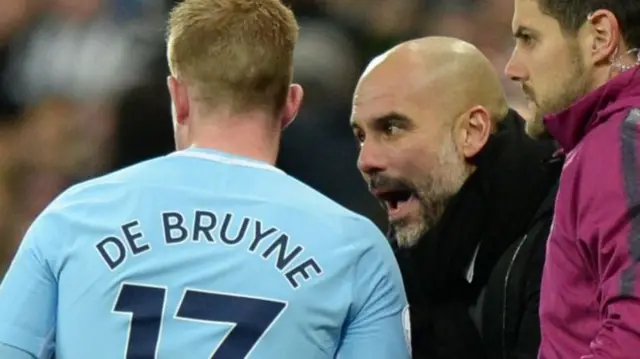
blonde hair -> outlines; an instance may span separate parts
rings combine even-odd
[[[214,108],[227,106],[233,113],[246,112],[259,109],[278,112],[285,103],[292,76],[293,50],[298,37],[298,24],[292,12],[278,0],[185,0],[172,10],[169,18],[167,39],[169,67],[172,75],[194,87],[199,100]]]

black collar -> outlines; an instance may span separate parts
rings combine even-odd
[[[522,235],[541,204],[557,180],[558,171],[551,170],[545,161],[552,157],[555,147],[553,143],[532,140],[524,133],[524,122],[515,111],[510,111],[508,116],[501,122],[483,150],[472,160],[477,168],[450,203],[438,224],[431,230],[412,248],[395,250],[402,270],[409,301],[413,304],[427,300],[432,304],[454,300],[462,300],[471,305],[486,282],[493,267],[503,252]],[[481,245],[476,258],[472,283],[467,282],[464,275],[476,249]]]

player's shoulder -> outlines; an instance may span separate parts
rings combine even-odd
[[[326,221],[338,225],[342,229],[346,231],[373,234],[380,233],[378,227],[368,218],[351,210],[299,180],[287,174],[287,181],[282,182],[284,188],[288,189],[286,198],[289,205],[297,207],[298,210],[314,216],[321,217]]]
[[[132,175],[139,176],[135,172],[144,171],[144,167],[156,160],[151,160],[75,184],[63,191],[46,206],[31,223],[25,234],[23,243],[27,241],[29,246],[36,247],[41,251],[47,251],[52,258],[58,253],[58,249],[62,246],[62,242],[71,241],[76,237],[78,228],[84,228],[83,225],[95,218],[99,218],[103,221],[107,221],[110,215],[114,212],[112,204],[120,199],[126,198],[128,192],[122,189],[127,177]]]
[[[154,177],[154,173],[153,169],[157,167],[157,164],[162,163],[164,157],[158,157],[114,171],[74,184],[58,195],[51,203],[48,208],[51,211],[58,211],[68,207],[85,203],[94,203],[97,201],[105,201],[110,198],[113,199],[115,194],[127,190],[138,183]]]
[[[326,215],[331,215],[343,217],[354,217],[358,215],[320,192],[292,176],[286,173],[284,181],[280,181],[281,190],[289,195],[283,197],[284,200],[290,204],[296,206],[305,211],[312,211]],[[285,192],[283,191],[289,189]]]

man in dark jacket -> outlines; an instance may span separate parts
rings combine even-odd
[[[545,242],[549,230],[557,180],[561,164],[552,159],[554,143],[534,140],[525,135],[523,120],[508,107],[499,79],[490,62],[474,46],[455,39],[435,37],[416,40],[402,44],[373,60],[361,78],[355,93],[351,125],[361,148],[358,166],[371,191],[387,208],[398,259],[401,267],[411,308],[412,343],[414,358],[438,359],[443,358],[535,358],[540,338],[537,311]]]
[[[547,132],[556,139],[566,157],[559,188],[553,228],[549,239],[542,283],[540,318],[542,330],[540,359],[563,359],[567,358],[604,359],[640,358],[640,150],[638,146],[640,134],[640,0],[584,0],[578,1],[516,0],[512,27],[517,44],[505,72],[519,83],[530,99],[529,106],[535,115],[530,127]]]

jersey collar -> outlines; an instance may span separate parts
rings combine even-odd
[[[256,168],[281,173],[285,173],[276,167],[265,162],[220,151],[207,148],[191,147],[184,150],[173,152],[169,156],[187,157],[194,158],[237,166]]]

